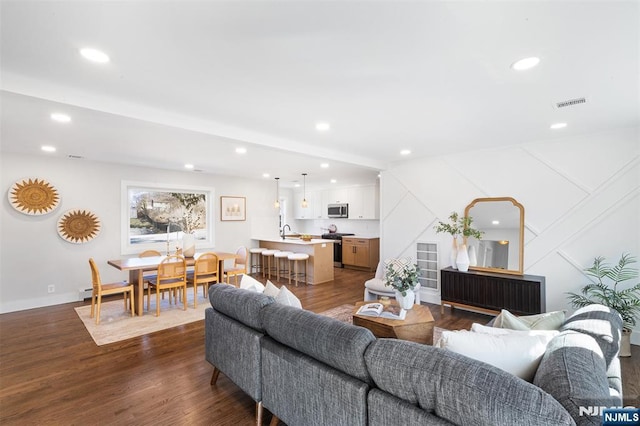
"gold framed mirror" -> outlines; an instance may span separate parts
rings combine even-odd
[[[523,275],[524,257],[524,207],[512,197],[498,197],[496,198],[481,198],[475,199],[465,208],[465,216],[473,219],[471,227],[483,232],[482,239],[469,238],[467,246],[471,254],[471,261],[475,254],[476,264],[470,265],[469,269],[519,275]]]

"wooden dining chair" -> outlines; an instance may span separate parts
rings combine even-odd
[[[151,289],[154,288],[156,295],[156,316],[160,316],[160,292],[164,290],[169,290],[176,289],[181,290],[184,310],[187,308],[186,288],[187,290],[186,273],[186,262],[183,256],[177,255],[170,255],[163,259],[161,263],[158,265],[157,276],[156,280],[150,280],[147,290],[147,310],[150,310],[150,305]]]
[[[122,293],[124,296],[125,311],[127,308],[127,302],[130,298],[130,303],[129,308],[133,317],[135,315],[134,308],[135,304],[134,293],[134,285],[129,283],[123,282],[104,284],[101,282],[100,273],[92,257],[89,261],[92,277],[92,292],[90,318],[93,318],[95,307],[96,322],[97,326],[100,322],[100,315],[102,299],[103,296]]]
[[[230,277],[234,276],[235,287],[238,287],[238,275],[248,274],[247,273],[248,255],[248,251],[246,247],[242,246],[236,250],[236,257],[234,260],[234,267],[224,271],[227,283],[230,284]]]
[[[157,272],[156,268],[151,270],[144,270],[143,273],[144,289],[146,290],[148,286],[148,281],[157,279]],[[162,256],[161,252],[157,250],[150,249],[142,252],[138,254],[139,258],[151,257],[155,257]],[[169,294],[169,301],[171,305],[171,291]],[[162,292],[162,299],[164,299],[164,292]]]
[[[219,282],[219,263],[218,256],[214,253],[208,252],[202,254],[196,259],[193,272],[189,272],[187,276],[187,282],[189,285],[193,285],[194,293],[194,308],[197,308],[197,289],[201,284],[203,291],[203,297],[206,298],[207,296],[209,284],[214,284]]]

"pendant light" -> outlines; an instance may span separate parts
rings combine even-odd
[[[306,179],[307,173],[302,173],[303,179],[303,196],[302,207],[307,209],[308,205],[306,198]]]
[[[275,178],[276,182],[276,199],[274,203],[274,208],[278,208],[280,207],[279,194],[279,177],[277,177]]]

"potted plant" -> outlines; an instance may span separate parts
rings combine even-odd
[[[453,238],[453,244],[450,259],[452,268],[465,272],[467,271],[470,264],[470,260],[467,251],[467,241],[468,237],[473,237],[479,240],[482,236],[483,232],[471,227],[473,220],[471,216],[459,217],[458,212],[452,212],[449,218],[449,224],[441,221],[435,227],[436,233],[449,233]],[[458,246],[457,237],[463,234],[463,241],[462,245]]]
[[[395,291],[396,295],[396,299],[402,309],[411,309],[415,301],[415,296],[414,291],[419,282],[418,279],[420,270],[417,264],[400,264],[393,262],[387,265],[385,278],[387,286],[391,286]]]
[[[582,288],[580,294],[568,293],[570,302],[574,308],[578,308],[594,304],[601,304],[616,310],[621,315],[623,322],[623,331],[620,352],[620,356],[630,356],[630,338],[632,327],[636,325],[637,319],[640,314],[640,283],[625,289],[620,289],[619,285],[624,282],[638,277],[638,270],[629,265],[636,263],[636,259],[628,254],[623,254],[617,264],[613,266],[606,263],[604,257],[596,257],[591,267],[584,271],[589,276],[595,278],[595,282],[591,282]]]

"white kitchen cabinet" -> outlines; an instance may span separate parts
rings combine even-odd
[[[296,191],[293,195],[293,211],[295,219],[317,219],[326,218],[326,203],[324,209],[322,207],[322,202],[321,191],[306,191],[306,198],[308,207],[304,208],[302,206],[304,195],[303,191]],[[324,216],[323,217],[323,209],[324,210]]]
[[[379,191],[377,186],[373,185],[366,185],[368,186],[352,187],[348,188],[349,212],[349,219],[379,219]]]
[[[348,188],[333,188],[328,191],[328,204],[347,203],[349,202],[348,197]]]

